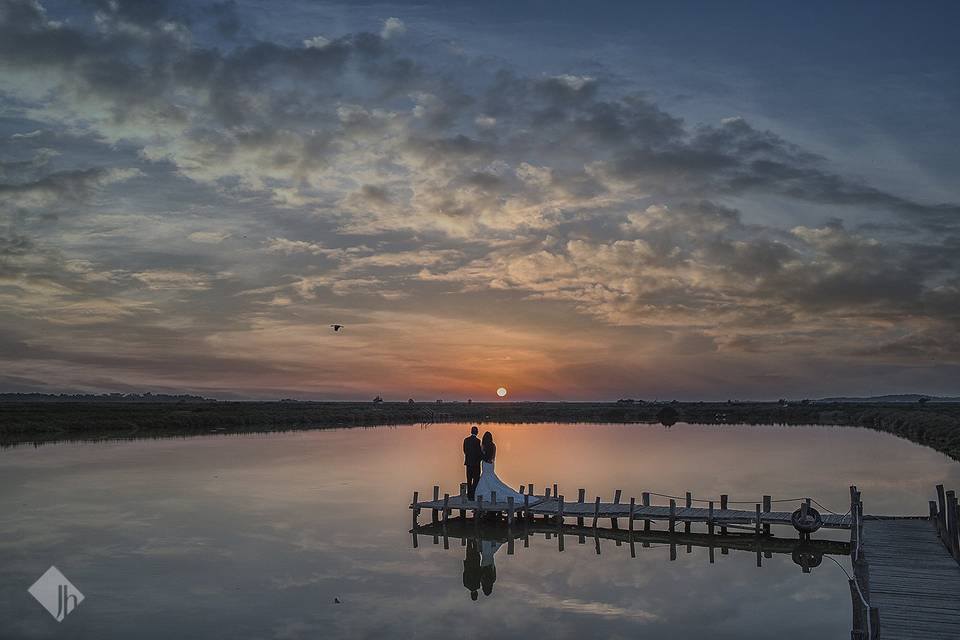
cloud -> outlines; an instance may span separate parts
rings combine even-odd
[[[0,183],[0,204],[13,210],[22,212],[39,211],[46,213],[62,210],[71,205],[86,201],[100,188],[137,177],[143,174],[138,170],[130,168],[96,168],[51,172],[33,181]]]
[[[289,255],[299,253],[308,253],[320,255],[329,252],[321,244],[299,240],[291,240],[284,238],[270,238],[266,244],[266,250],[273,253],[279,253]]]
[[[199,231],[190,233],[186,238],[192,242],[203,244],[217,244],[230,237],[230,233],[218,231]]]
[[[0,99],[12,119],[0,161],[0,287],[6,323],[55,312],[85,328],[123,318],[132,334],[145,331],[156,341],[139,347],[162,359],[171,336],[225,334],[236,340],[305,316],[326,324],[325,304],[360,317],[385,309],[430,309],[450,323],[500,308],[505,316],[471,326],[489,332],[502,320],[563,327],[553,338],[583,327],[602,328],[610,345],[630,334],[657,357],[706,358],[721,364],[772,352],[840,361],[908,363],[960,360],[951,332],[959,328],[957,253],[960,247],[957,202],[922,201],[838,170],[830,159],[745,116],[706,122],[688,121],[663,102],[612,77],[598,64],[561,73],[522,72],[507,59],[474,56],[405,33],[403,20],[388,17],[377,32],[254,36],[241,7],[229,1],[200,8],[174,3],[99,3],[66,18],[33,2],[10,0],[0,10],[0,77],[9,89]],[[566,361],[554,370],[544,363],[536,375],[570,378],[581,361]],[[388,355],[414,368],[404,346],[393,344]],[[533,359],[545,363],[557,353],[539,344]],[[368,343],[355,347],[364,354],[381,353]],[[509,336],[521,352],[530,340]],[[209,353],[211,371],[222,363]]]
[[[327,38],[321,35],[317,35],[307,39],[303,40],[303,45],[307,48],[321,48],[325,47],[330,44],[331,41]]]
[[[150,289],[161,291],[169,290],[184,291],[204,291],[211,287],[211,277],[205,274],[189,271],[162,269],[149,270],[136,272],[129,275],[145,285]]]
[[[403,21],[395,17],[391,17],[384,20],[383,27],[380,33],[382,38],[387,39],[403,35],[406,31],[406,26]]]

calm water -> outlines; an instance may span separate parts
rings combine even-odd
[[[804,638],[849,637],[850,599],[844,573],[828,559],[807,575],[786,555],[775,555],[758,568],[753,553],[732,551],[709,564],[706,548],[680,549],[675,562],[662,544],[635,550],[604,540],[599,557],[590,538],[582,545],[567,535],[564,553],[558,553],[556,540],[537,536],[508,556],[506,544],[493,554],[496,579],[491,593],[473,601],[463,582],[467,547],[452,539],[448,550],[424,537],[413,549],[408,504],[414,488],[427,495],[435,483],[454,493],[464,474],[459,443],[466,433],[465,425],[434,425],[98,444],[68,444],[0,451],[0,638],[516,638],[538,636],[557,638]],[[923,514],[935,483],[958,485],[960,466],[935,452],[887,435],[854,428],[702,426],[570,425],[490,425],[498,442],[498,474],[513,485],[558,483],[569,500],[580,486],[608,500],[616,487],[628,498],[644,490],[757,501],[764,492],[782,498],[810,495],[840,513],[848,508],[848,484],[859,485],[868,513]],[[87,598],[63,623],[56,623],[25,590],[51,565],[56,565]]]

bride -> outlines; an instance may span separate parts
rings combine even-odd
[[[513,497],[516,506],[522,505],[524,499],[523,494],[515,491],[498,478],[494,469],[494,465],[496,454],[496,446],[493,441],[492,434],[488,431],[483,434],[481,443],[482,455],[481,474],[476,489],[476,496],[482,496],[485,501],[490,501],[494,492],[497,502],[505,502],[509,497]]]

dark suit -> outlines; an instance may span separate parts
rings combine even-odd
[[[472,435],[463,440],[463,449],[465,461],[468,496],[469,500],[475,500],[475,490],[479,481],[481,465],[483,454],[480,440],[476,436]]]
[[[481,556],[479,551],[477,542],[470,538],[467,542],[466,553],[463,572],[463,584],[471,593],[471,598],[476,599],[475,595],[481,588],[480,568]]]

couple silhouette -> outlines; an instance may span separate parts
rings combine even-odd
[[[466,473],[468,499],[474,501],[478,495],[488,502],[495,495],[498,502],[505,501],[512,496],[516,504],[521,504],[523,500],[523,494],[516,491],[499,479],[495,472],[496,448],[492,435],[489,431],[485,432],[481,441],[478,437],[479,429],[475,424],[471,428],[471,433],[463,442],[464,462]]]

